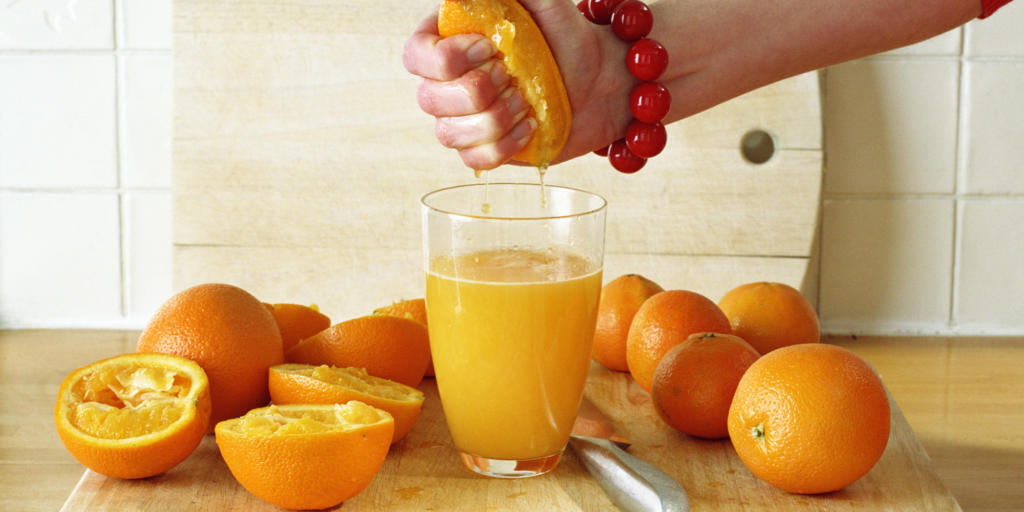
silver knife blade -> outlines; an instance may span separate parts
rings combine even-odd
[[[619,442],[624,442],[627,448],[629,443],[624,436],[619,435],[613,423],[596,407],[585,396],[570,439],[570,444],[584,465],[613,502],[626,512],[689,512],[689,503],[687,494],[680,484],[667,474],[646,462],[620,449]]]

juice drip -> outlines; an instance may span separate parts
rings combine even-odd
[[[538,166],[538,172],[540,188],[541,198],[541,208],[546,210],[547,206],[546,193],[544,177],[545,177],[547,167],[546,163]]]
[[[475,170],[476,177],[480,179],[483,173],[484,177],[484,199],[481,205],[481,211],[484,215],[491,213],[491,205],[489,202],[489,192],[490,176],[490,172],[485,173],[481,170]]]

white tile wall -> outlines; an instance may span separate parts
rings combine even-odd
[[[825,192],[832,193],[898,194],[903,193],[949,193],[953,191],[956,164],[959,62],[955,57],[938,59],[894,58],[879,57],[833,66],[826,74],[825,133],[826,161]]]
[[[171,0],[12,0],[0,2],[0,328],[39,327],[140,327],[171,291],[170,219],[171,75]]]
[[[960,201],[958,229],[962,232],[959,246],[961,258],[958,289],[955,299],[955,319],[959,328],[970,331],[1000,332],[1019,332],[1024,312],[1024,298],[1020,295],[1024,288],[1024,198],[973,198]]]
[[[821,268],[826,269],[820,277],[818,311],[831,331],[876,332],[894,333],[941,332],[947,329],[951,298],[954,209],[953,199],[862,199],[826,200],[823,212]]]
[[[1011,2],[1000,9],[995,15],[980,22],[968,24],[965,28],[965,53],[969,58],[1002,56],[1019,59],[1024,53],[1024,39],[1021,35],[1021,28],[1024,24],[1024,2]]]
[[[121,153],[124,159],[122,165],[122,183],[128,187],[156,187],[165,189],[170,187],[171,166],[172,110],[172,58],[169,54],[157,55],[129,55],[120,56],[123,88],[122,121]]]
[[[7,49],[112,49],[114,45],[113,36],[113,5],[110,0],[6,0],[0,4],[0,47]]]
[[[124,264],[125,315],[133,325],[145,325],[155,308],[172,294],[169,272],[172,264],[171,211],[171,195],[169,189],[148,191],[131,191],[126,193],[122,205],[123,230],[126,239],[122,252]]]
[[[992,16],[911,46],[828,69],[824,86],[826,173],[818,264],[811,278],[819,283],[817,301],[826,333],[971,333],[1024,334],[1024,258],[1024,117],[1024,0],[1017,0]],[[140,327],[171,291],[171,182],[172,0],[11,0],[0,3],[0,328],[96,326]]]
[[[118,40],[121,47],[132,49],[156,49],[169,50],[172,46],[172,0],[117,0],[119,19],[118,25],[120,32]]]
[[[121,267],[119,255],[118,198],[116,194],[99,191],[72,191],[68,192],[0,192],[0,325],[27,325],[88,326],[108,323],[121,317]]]
[[[1024,35],[1024,2],[1016,1],[985,20],[973,20],[961,28],[913,46],[827,69],[825,94],[826,168],[819,276],[819,307],[824,331],[837,333],[1024,334],[1024,304],[1019,295],[1024,286],[1024,144]]]
[[[964,117],[965,161],[964,172],[961,176],[961,188],[965,193],[986,194],[1024,194],[1024,134],[1024,59],[1014,61],[968,61],[965,74],[965,109]]]
[[[113,55],[47,55],[0,55],[0,132],[0,186],[29,188],[112,187],[117,185],[115,62]]]

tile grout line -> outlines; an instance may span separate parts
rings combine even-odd
[[[963,228],[961,220],[963,213],[962,191],[966,183],[967,151],[967,122],[970,115],[968,108],[969,83],[967,71],[968,65],[968,28],[960,27],[960,57],[958,74],[957,115],[957,132],[955,154],[956,154],[953,190],[952,245],[950,249],[951,262],[950,267],[950,289],[947,330],[954,334],[957,330],[959,303],[960,269],[962,254],[962,246]]]
[[[115,0],[111,0],[113,15],[112,24],[113,54],[115,70],[114,90],[115,94],[115,146],[117,154],[116,163],[118,211],[119,272],[120,282],[120,315],[122,320],[127,318],[129,300],[128,271],[129,248],[126,239],[128,216],[126,211],[128,207],[124,190],[126,182],[124,127],[125,95],[123,58],[118,51],[121,47],[122,43],[120,35],[123,17],[121,12],[122,2]]]

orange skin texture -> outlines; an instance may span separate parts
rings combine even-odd
[[[727,419],[734,392],[743,374],[760,356],[754,348],[737,336],[725,334],[705,333],[695,333],[682,343],[669,350],[659,363],[654,375],[652,387],[652,401],[658,414],[668,425],[691,436],[709,439],[719,439],[728,437]]]
[[[815,343],[783,347],[764,355],[749,368],[738,384],[728,416],[728,430],[737,455],[756,476],[776,487],[792,493],[815,494],[834,491],[851,484],[870,471],[886,449],[891,422],[889,401],[882,381],[869,365],[850,351],[837,346]]]
[[[231,431],[230,420],[217,425],[216,440],[220,453],[235,479],[247,490],[264,501],[287,509],[322,509],[334,506],[356,495],[368,486],[378,471],[388,452],[393,431],[393,421],[344,432],[333,431],[286,436],[250,436]]]
[[[653,295],[642,304],[632,321],[627,338],[627,361],[629,370],[635,380],[644,389],[650,393],[654,372],[660,359],[673,347],[683,342],[693,333],[708,332],[731,334],[729,322],[725,315],[714,302],[698,293],[684,290],[667,290]]]
[[[168,299],[154,315],[140,336],[136,348],[137,352],[152,352],[178,355],[195,361],[204,369],[209,379],[212,402],[211,429],[218,421],[243,415],[248,410],[268,404],[269,398],[267,380],[269,367],[284,362],[281,335],[273,316],[263,303],[241,288],[225,284],[202,284],[182,291]]]
[[[336,324],[296,345],[286,355],[288,362],[316,365],[324,364],[339,367],[353,367],[364,368],[372,375],[401,383],[411,387],[418,386],[425,374],[430,355],[429,340],[426,326],[416,321],[405,318],[386,315],[367,315]]]
[[[194,362],[174,356],[159,354],[124,354],[95,362],[78,369],[67,376],[60,386],[54,413],[57,433],[66,448],[80,463],[98,473],[115,478],[132,479],[151,477],[168,471],[186,459],[197,447],[208,430],[211,407],[209,383],[204,373]],[[104,372],[106,367],[121,365],[127,362],[143,367],[161,367],[178,369],[192,381],[189,391],[182,397],[183,411],[179,420],[160,431],[152,432],[160,434],[150,438],[99,439],[81,430],[69,421],[75,405],[82,402],[77,397],[87,385],[83,380]]]
[[[813,307],[799,291],[783,283],[763,282],[756,282],[742,285],[735,288],[722,297],[718,304],[729,319],[733,333],[741,337],[763,354],[784,346],[806,343],[816,343],[820,341],[820,329],[818,317]]]
[[[532,107],[531,114],[539,123],[530,141],[514,155],[514,159],[544,168],[560,154],[569,136],[572,120],[572,110],[559,68],[543,34],[528,11],[517,0],[446,0],[441,3],[438,13],[438,34],[444,37],[466,33],[479,33],[493,39],[497,25],[508,21],[514,28],[514,37],[502,37],[496,45],[508,74],[513,78],[524,98]],[[542,104],[546,105],[545,119],[539,110]]]
[[[396,443],[406,436],[416,423],[420,415],[423,402],[423,394],[417,390],[392,381],[389,385],[406,387],[409,394],[416,395],[416,399],[398,400],[372,394],[368,392],[323,381],[310,376],[287,371],[290,367],[295,368],[295,363],[271,367],[269,377],[269,385],[272,402],[276,404],[324,404],[335,403],[344,404],[351,400],[357,400],[386,411],[394,417],[394,430],[392,443]]]
[[[633,319],[643,302],[656,293],[664,291],[660,285],[642,276],[635,274],[627,274],[614,279],[603,286],[601,292],[592,353],[593,359],[608,369],[623,372],[629,371],[626,354],[627,335]]]
[[[378,308],[373,311],[374,314],[381,314],[408,318],[419,322],[428,327],[428,323],[425,302],[425,298],[417,298],[395,302],[387,306]],[[432,360],[430,358],[425,375],[433,377],[435,375]]]
[[[281,334],[284,352],[288,350],[300,341],[317,333],[327,328],[332,324],[330,318],[312,307],[298,304],[283,303],[265,304],[272,314]]]

